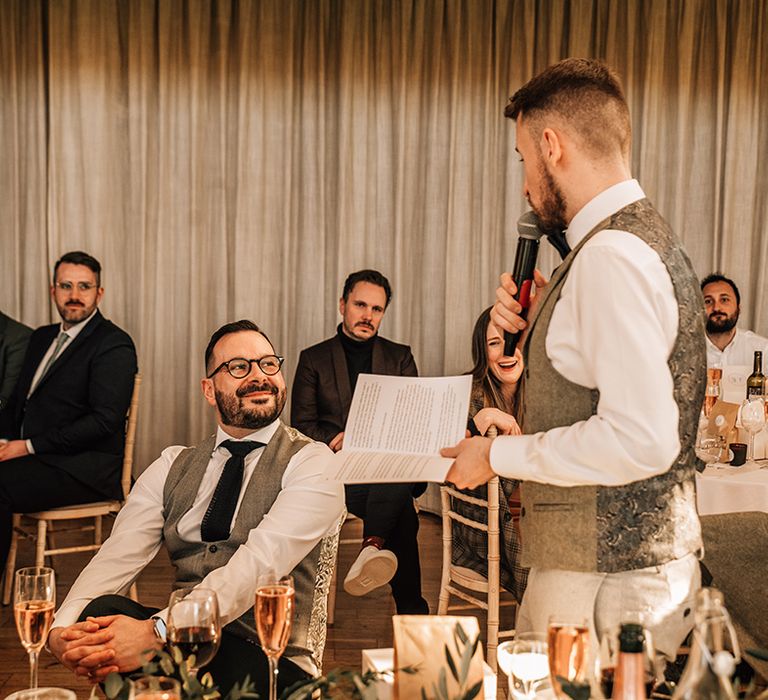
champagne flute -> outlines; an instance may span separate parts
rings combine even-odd
[[[15,575],[14,598],[14,614],[17,630],[22,643],[29,656],[30,666],[30,689],[38,689],[38,653],[45,643],[53,618],[55,603],[55,575],[53,569],[46,567],[27,567],[18,570]]]
[[[218,650],[221,634],[218,600],[215,591],[206,588],[177,589],[170,595],[168,615],[168,641],[170,646],[179,650],[190,674],[196,678],[199,669],[211,662]]]
[[[291,633],[295,593],[294,582],[291,576],[279,577],[271,573],[258,576],[255,605],[255,620],[260,643],[269,663],[269,700],[277,700],[277,691],[278,660],[286,648]]]
[[[557,679],[559,677],[566,679],[570,683],[583,684],[587,682],[587,677],[589,650],[589,630],[587,618],[582,618],[574,620],[551,615],[549,619],[547,645],[548,649],[549,669],[552,684],[556,697],[566,700],[568,698]]]
[[[765,406],[763,398],[759,396],[751,396],[742,403],[740,416],[742,425],[749,433],[749,444],[747,458],[748,463],[754,464],[754,440],[755,434],[763,430],[766,424]]]
[[[518,633],[513,640],[504,642],[498,646],[497,653],[498,664],[502,671],[508,676],[509,698],[515,700],[533,700],[539,693],[550,688],[549,681],[549,671],[546,636],[540,634],[532,633]]]
[[[720,385],[722,374],[722,368],[709,368],[707,371],[707,381],[705,393],[704,409],[704,413],[707,419],[711,416],[712,409],[720,395]]]

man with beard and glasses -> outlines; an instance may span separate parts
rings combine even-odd
[[[136,350],[129,335],[100,314],[98,306],[103,297],[100,262],[87,253],[77,251],[65,254],[55,263],[50,293],[62,322],[39,328],[32,333],[14,390],[0,416],[0,436],[8,441],[0,443],[0,563],[5,563],[10,543],[13,513],[35,512],[55,507],[122,497],[120,481],[124,447],[124,426],[137,368]]]
[[[171,446],[141,474],[115,523],[109,539],[77,579],[55,617],[49,637],[49,648],[64,665],[97,681],[113,671],[129,673],[140,666],[147,650],[162,646],[165,641],[167,609],[159,611],[114,594],[128,588],[164,543],[176,573],[175,588],[202,587],[216,591],[223,630],[218,654],[199,674],[210,671],[223,696],[249,674],[261,698],[268,696],[268,662],[259,645],[252,608],[259,574],[293,575],[296,590],[293,626],[288,646],[279,663],[279,689],[318,674],[325,637],[325,608],[334,551],[332,544],[344,508],[341,486],[321,477],[331,453],[325,444],[314,442],[279,420],[287,395],[281,369],[282,361],[264,333],[251,321],[243,320],[223,325],[212,336],[206,350],[202,393],[216,414],[218,430],[195,447]]]
[[[338,309],[342,317],[335,336],[302,351],[298,362],[292,395],[291,424],[311,437],[326,443],[336,452],[342,448],[345,426],[358,376],[362,373],[399,376],[417,376],[417,368],[410,348],[378,336],[378,330],[392,295],[389,281],[378,271],[366,269],[351,273],[345,281]],[[426,614],[430,611],[421,591],[421,577],[417,535],[420,522],[412,499],[425,491],[424,483],[345,485],[346,509],[364,520],[362,550],[345,577],[344,588],[350,595],[361,596],[389,582],[398,614]]]
[[[697,278],[682,245],[630,175],[630,115],[618,76],[598,60],[566,59],[546,69],[516,92],[504,113],[516,122],[517,149],[524,163],[524,194],[546,229],[564,229],[571,250],[548,283],[538,274],[538,304],[527,324],[513,295],[516,289],[509,275],[503,274],[492,316],[494,324],[514,334],[526,328],[522,436],[468,439],[442,452],[455,460],[446,478],[462,488],[478,486],[496,475],[522,480],[522,564],[532,568],[517,620],[517,631],[546,632],[549,615],[588,622],[592,644],[629,614],[641,616],[658,650],[671,659],[692,625],[692,599],[701,582],[697,560],[702,541],[695,499],[695,438],[705,382],[704,324]]]
[[[748,330],[742,330],[737,327],[740,311],[740,293],[734,281],[718,273],[713,273],[702,279],[701,284],[706,314],[707,358],[707,366],[722,368],[730,366],[753,366],[754,351],[762,351],[764,360],[768,357],[768,339]]]

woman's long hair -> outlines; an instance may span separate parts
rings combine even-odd
[[[477,398],[481,399],[483,407],[494,407],[509,413],[513,416],[517,415],[519,391],[515,393],[512,405],[508,405],[504,398],[500,380],[494,375],[489,366],[487,348],[487,330],[491,321],[490,317],[491,305],[480,314],[475,324],[472,335],[472,357],[474,365],[471,372],[473,379],[473,401]]]

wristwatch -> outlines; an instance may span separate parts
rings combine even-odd
[[[152,616],[151,619],[153,622],[153,631],[158,640],[165,644],[167,637],[167,627],[165,621],[159,616]]]

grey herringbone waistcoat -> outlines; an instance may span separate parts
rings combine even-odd
[[[642,239],[658,254],[670,274],[679,311],[678,332],[668,363],[674,383],[674,397],[679,410],[680,451],[666,473],[618,487],[558,487],[528,481],[522,485],[522,514],[523,565],[579,571],[610,573],[659,565],[700,549],[701,536],[695,498],[695,458],[694,445],[698,417],[704,396],[706,362],[701,292],[690,261],[668,225],[645,198],[626,207],[596,226],[574,249],[555,272],[538,307],[525,347],[524,410],[523,433],[532,434],[585,420],[595,414],[600,393],[571,382],[556,371],[546,355],[545,341],[554,308],[575,256],[592,236],[604,229],[626,230]],[[599,445],[594,445],[595,465],[609,473],[613,465],[601,459]],[[645,299],[637,299],[637,305],[649,302]]]
[[[270,441],[256,466],[248,484],[228,540],[214,543],[188,542],[180,538],[177,527],[181,518],[191,508],[215,446],[213,435],[197,446],[183,450],[173,463],[165,483],[163,498],[165,519],[163,534],[176,573],[175,588],[196,586],[209,572],[226,564],[241,544],[245,543],[251,530],[257,527],[274,502],[280,490],[283,474],[292,456],[311,441],[300,433],[280,422],[280,426]],[[326,601],[338,535],[337,531],[319,542],[292,571],[296,592],[293,625],[286,656],[310,655],[319,669],[325,640]],[[258,644],[253,607],[227,626],[227,630]]]

